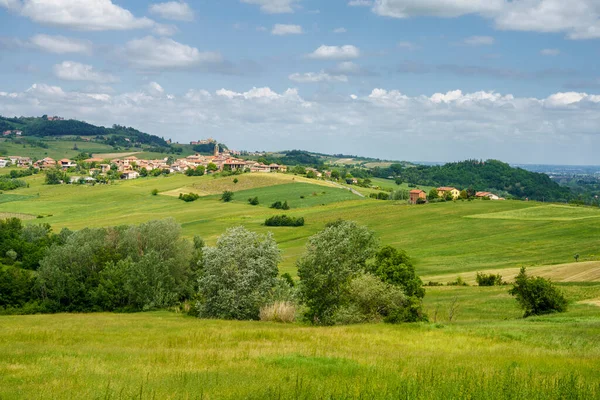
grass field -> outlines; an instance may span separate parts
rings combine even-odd
[[[592,399],[600,397],[600,320],[597,306],[573,303],[567,313],[523,320],[514,300],[506,294],[507,288],[442,287],[427,289],[426,308],[432,313],[437,308],[437,322],[393,326],[380,324],[317,328],[304,325],[200,320],[169,312],[130,314],[56,315],[0,317],[0,399],[55,398],[115,398],[296,399],[366,398],[455,399],[546,399]],[[600,297],[600,284],[562,287],[569,296],[579,299]],[[453,322],[447,322],[447,309],[455,298],[459,307]]]
[[[572,211],[596,215],[600,210],[577,207],[553,207],[555,220],[506,218],[496,219],[480,218],[488,214],[529,212],[537,213],[536,208],[548,207],[540,203],[515,201],[493,202],[455,202],[410,206],[403,202],[382,201],[359,198],[331,203],[321,201],[315,206],[289,210],[286,214],[306,217],[306,226],[299,228],[267,228],[262,225],[265,219],[282,211],[247,205],[248,192],[237,196],[237,201],[222,204],[216,196],[224,190],[282,190],[276,185],[313,184],[315,193],[336,190],[324,182],[282,174],[244,174],[235,185],[232,177],[216,178],[212,176],[190,177],[179,175],[118,182],[112,185],[80,186],[50,186],[43,184],[44,175],[25,178],[31,186],[0,196],[13,201],[0,202],[0,212],[51,216],[28,223],[50,223],[57,231],[63,228],[80,229],[87,226],[103,226],[145,222],[149,220],[172,217],[182,224],[185,236],[201,235],[210,244],[229,227],[242,224],[257,232],[273,231],[283,253],[282,271],[295,273],[294,262],[303,253],[307,238],[323,228],[326,223],[340,218],[354,220],[374,230],[382,243],[405,249],[414,259],[419,273],[426,276],[453,274],[526,266],[562,264],[573,261],[573,254],[580,254],[581,260],[592,261],[600,259],[599,243],[600,227],[596,218],[573,218]],[[206,196],[193,203],[186,203],[177,199],[178,194],[192,192]],[[154,197],[150,193],[155,187],[162,194]]]
[[[495,213],[488,213],[480,215],[473,215],[468,217],[472,218],[493,219],[523,220],[524,221],[568,221],[592,218],[600,218],[600,209],[596,208],[555,205],[545,205],[524,209],[514,210]]]
[[[41,159],[46,157],[50,157],[56,160],[64,158],[72,158],[82,152],[91,153],[96,153],[112,151],[113,147],[101,143],[81,141],[59,140],[39,140],[49,145],[48,149],[13,143],[4,139],[0,139],[0,150],[4,151],[7,155],[14,156],[12,155]],[[75,143],[77,146],[77,150],[74,150]]]

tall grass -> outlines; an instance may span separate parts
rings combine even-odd
[[[264,306],[260,310],[260,320],[266,322],[277,322],[290,323],[295,321],[297,312],[296,305],[291,302],[283,301],[279,301],[272,304]]]

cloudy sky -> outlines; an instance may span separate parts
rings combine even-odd
[[[212,136],[236,149],[259,150],[301,149],[417,161],[450,161],[471,158],[495,158],[514,163],[600,164],[600,0],[208,0],[157,2],[130,0],[0,0],[0,115],[11,116],[53,114],[108,126],[118,123],[181,142]]]

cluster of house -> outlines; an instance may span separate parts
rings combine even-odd
[[[12,135],[18,136],[22,136],[22,131],[18,130],[7,130],[2,133],[4,137],[5,136],[9,136]]]
[[[157,169],[167,170],[171,173],[183,173],[189,169],[195,169],[201,166],[207,169],[211,163],[216,167],[216,171],[230,170],[234,171],[241,170],[259,173],[286,172],[288,167],[277,164],[265,164],[254,161],[235,158],[227,151],[221,153],[216,145],[213,156],[207,156],[196,154],[169,162],[168,158],[157,160],[150,160],[140,159],[134,156],[118,159],[107,160],[100,158],[90,158],[83,161],[96,167],[89,170],[90,175],[107,173],[114,164],[123,179],[135,179],[139,177],[142,169],[149,171]],[[78,164],[70,159],[62,159],[57,161],[48,157],[34,162],[28,157],[10,156],[5,159],[0,159],[0,167],[5,167],[10,160],[11,165],[22,167],[33,167],[42,169],[59,168],[66,170]],[[80,177],[74,177],[77,181]]]
[[[440,187],[436,189],[439,198],[445,198],[449,193],[455,201],[457,199],[460,197],[460,190],[453,187]],[[423,201],[427,201],[427,193],[420,189],[415,189],[410,191],[409,195],[410,195],[409,201],[413,204],[417,204],[417,202]],[[475,197],[480,199],[483,198],[488,198],[491,200],[506,200],[497,195],[490,192],[476,192]]]

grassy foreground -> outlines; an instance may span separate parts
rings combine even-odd
[[[506,288],[444,287],[428,289],[426,309],[439,308],[438,322],[395,326],[381,324],[318,328],[295,324],[284,324],[200,320],[172,313],[18,316],[0,317],[0,399],[56,398],[100,398],[173,399],[178,398],[231,399],[322,399],[326,398],[489,399],[592,399],[600,397],[600,317],[596,306],[574,303],[566,314],[522,319],[514,301],[506,293]],[[600,296],[600,284],[564,286],[568,297],[580,299]],[[455,321],[449,323],[445,314],[452,298],[458,298],[459,309]]]

